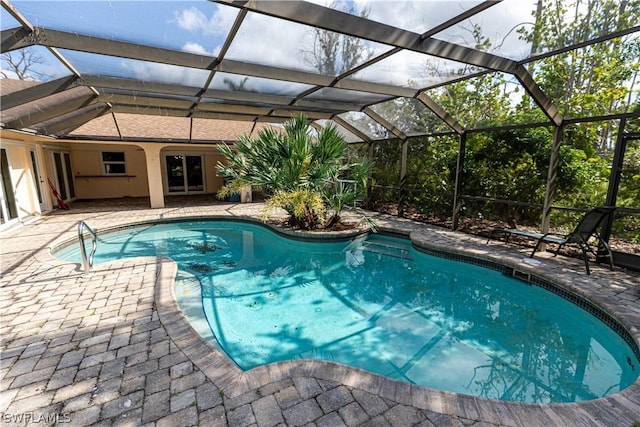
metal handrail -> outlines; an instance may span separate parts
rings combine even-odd
[[[83,267],[85,273],[88,273],[90,269],[93,264],[93,260],[97,247],[97,235],[94,230],[91,229],[88,224],[81,220],[78,224],[78,236]],[[84,235],[84,228],[91,234],[92,238],[92,248],[88,258],[87,256]]]

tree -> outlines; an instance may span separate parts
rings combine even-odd
[[[464,187],[465,193],[471,195],[541,204],[544,199],[548,162],[551,145],[551,133],[548,128],[502,130],[491,132],[471,134],[467,141],[467,149],[465,161],[465,176]],[[521,221],[534,219],[536,215],[503,205],[494,205],[490,213],[511,220]]]
[[[222,82],[232,91],[252,92],[256,92],[256,91],[248,87],[249,77],[245,77],[238,82],[238,83],[231,78],[225,77]]]
[[[491,73],[441,86],[430,93],[433,99],[439,104],[453,117],[464,126],[471,129],[479,127],[504,124],[508,116],[514,115],[515,107],[511,99],[511,94],[507,89],[508,83],[504,74],[500,73]],[[484,51],[490,51],[492,47],[492,41],[482,34],[482,27],[478,24],[472,24],[468,31],[473,38],[474,48]],[[463,64],[453,74],[460,77],[482,71],[479,67]],[[425,72],[434,76],[442,76],[442,72],[438,67],[438,63],[427,60],[425,64]],[[452,72],[450,70],[446,72],[449,79]]]
[[[376,141],[372,143],[372,169],[371,173],[373,181],[375,181],[375,186],[373,189],[372,200],[379,202],[397,201],[399,197],[398,193],[400,172],[401,156],[401,142],[397,140],[389,141]]]
[[[565,117],[586,117],[627,112],[638,95],[640,39],[632,35],[564,52],[530,63],[529,67],[537,83]],[[552,133],[542,129],[529,129],[488,133],[469,138],[467,148],[465,192],[470,194],[541,203]],[[522,39],[531,43],[533,54],[556,50],[635,26],[640,9],[640,1],[584,0],[539,0],[535,14],[535,25],[518,29]],[[608,180],[612,142],[618,125],[614,120],[566,126],[560,154],[557,195],[562,204],[573,206],[591,206],[603,203]],[[539,110],[526,98],[517,106],[500,92],[501,79],[494,73],[439,88],[432,96],[466,127],[500,124],[505,116],[519,122],[543,121]],[[476,37],[476,42],[488,49],[491,43]],[[496,111],[507,111],[502,116]]]
[[[318,28],[313,29],[313,39],[311,49],[303,51],[303,60],[308,64],[323,74],[332,75],[337,76],[372,58],[375,52],[366,46],[363,40],[350,36]],[[365,8],[358,12],[357,7],[354,3],[348,2],[334,1],[328,7],[335,9],[342,9],[346,12],[366,18],[369,16],[370,8]]]
[[[441,137],[412,139],[409,144],[410,153],[406,178],[408,186],[415,190],[410,192],[407,202],[419,211],[439,214],[450,215],[452,208],[457,150],[457,139],[449,137]],[[515,107],[506,88],[508,82],[502,73],[491,73],[445,85],[430,91],[429,95],[453,117],[467,128],[473,128],[503,124],[515,116]],[[466,166],[467,174],[471,177],[466,189],[469,194],[494,194],[500,185],[497,181],[497,174],[491,169],[499,161],[488,163],[498,154],[491,149],[493,144],[491,135],[483,138],[470,137]],[[415,105],[406,101],[385,104],[384,116],[393,118],[398,127],[437,130],[443,131],[449,128],[437,128],[443,123],[432,114],[421,114],[414,111]],[[448,79],[457,76],[461,77],[480,71],[477,67],[461,64],[458,69],[441,70],[439,61],[425,61],[424,68],[427,74]],[[472,36],[476,48],[482,50],[491,50],[492,42],[482,34],[481,26],[472,23],[469,32]],[[478,164],[475,160],[474,150],[481,151],[483,156],[489,156]],[[530,168],[533,162],[523,160],[523,167]]]
[[[2,69],[0,72],[1,78],[16,78],[20,80],[45,81],[51,77],[47,73],[37,71],[38,66],[45,63],[45,58],[33,47],[28,47],[17,51],[3,52],[0,57],[2,62]]]
[[[536,61],[530,67],[537,82],[565,117],[590,117],[629,111],[633,98],[638,96],[638,75],[640,71],[640,38],[630,35],[576,49]],[[521,38],[535,45],[538,52],[551,51],[635,26],[640,15],[640,1],[594,0],[541,0],[544,7],[539,7],[534,27],[520,29]],[[603,152],[609,150],[612,139],[612,129],[609,125],[590,129],[585,125],[583,133],[575,134],[575,138],[565,140],[569,144],[589,142],[597,151]]]
[[[440,136],[438,137],[424,137],[409,139],[408,151],[407,172],[406,178],[408,191],[406,199],[407,204],[416,208],[419,212],[442,216],[447,219],[452,213],[455,184],[455,171],[458,148],[458,138],[454,136]]]
[[[219,193],[220,198],[239,191],[244,185],[251,185],[262,189],[268,197],[267,208],[282,208],[289,213],[291,225],[305,229],[314,229],[325,225],[329,226],[337,224],[340,220],[340,213],[347,204],[364,193],[368,166],[363,162],[346,163],[347,144],[334,126],[328,126],[321,130],[314,139],[309,133],[307,118],[300,114],[284,124],[284,132],[271,128],[265,128],[260,131],[257,138],[252,139],[247,134],[240,137],[233,148],[221,145],[220,150],[226,159],[226,164],[219,163],[217,168],[220,175],[231,181]],[[357,185],[345,185],[352,182]]]
[[[410,135],[414,133],[422,133],[426,131],[427,133],[446,132],[451,130],[444,122],[433,113],[420,101],[414,98],[403,98],[398,98],[373,106],[374,111],[396,126],[406,134]]]

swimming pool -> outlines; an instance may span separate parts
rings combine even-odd
[[[141,226],[101,236],[95,262],[127,257],[152,255],[172,257],[178,264],[182,274],[200,282],[203,309],[221,349],[244,370],[279,360],[310,358],[335,361],[404,381],[438,389],[495,399],[542,403],[590,400],[615,393],[631,384],[638,377],[638,359],[627,343],[614,331],[586,311],[545,290],[488,269],[424,254],[411,246],[408,240],[376,235],[349,241],[316,243],[290,240],[260,225],[236,222],[196,221]],[[75,245],[55,254],[70,261],[80,261]]]

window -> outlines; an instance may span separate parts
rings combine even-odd
[[[169,193],[181,193],[204,192],[204,185],[203,154],[197,154],[191,155],[184,153],[171,153],[165,154],[166,186]]]
[[[126,174],[125,159],[125,152],[101,152],[102,156],[103,172],[106,175],[122,175]]]

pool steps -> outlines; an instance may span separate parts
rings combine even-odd
[[[366,240],[361,243],[360,248],[368,252],[381,254],[413,261],[413,258],[410,254],[411,245],[386,241]]]

